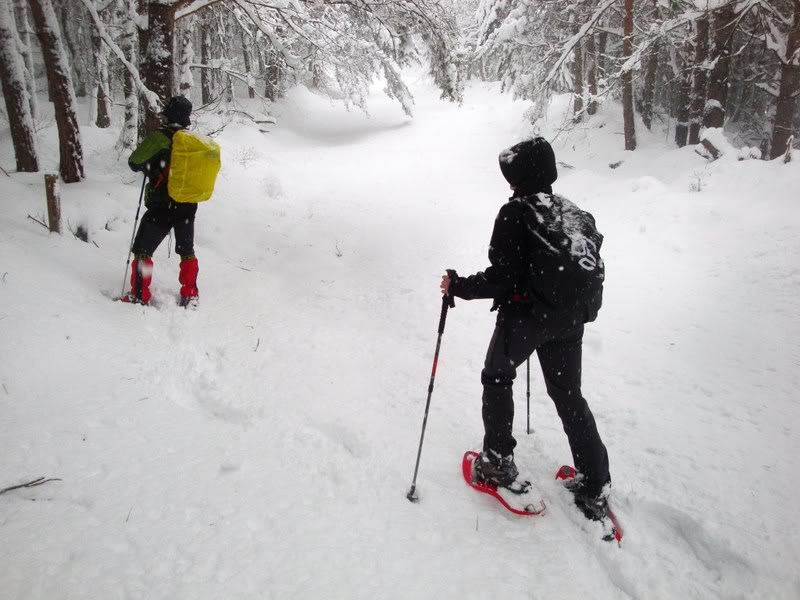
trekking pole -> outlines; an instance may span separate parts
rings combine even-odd
[[[527,404],[527,432],[528,436],[531,432],[530,423],[530,357],[527,360],[527,386],[526,390]]]
[[[453,296],[445,295],[442,299],[442,305],[438,330],[438,335],[434,357],[425,410],[416,462],[412,484],[406,497],[412,502],[417,502],[419,498],[416,494],[416,482],[420,461],[422,448],[428,416],[438,362],[438,358],[447,315],[448,307],[455,307]]]
[[[141,207],[142,203],[145,186],[147,179],[147,175],[145,172],[143,179],[140,195],[133,231],[126,262],[125,272],[123,280],[122,289],[120,296],[122,298],[125,294],[125,289],[127,281],[127,273],[134,242]]]

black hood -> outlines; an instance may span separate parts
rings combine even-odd
[[[188,99],[182,96],[175,96],[169,99],[163,108],[162,113],[167,123],[172,123],[179,124],[185,127],[191,126],[190,116],[192,112],[192,104]]]
[[[514,196],[523,196],[541,192],[552,193],[551,184],[557,180],[557,168],[553,150],[548,141],[541,137],[537,137],[519,143],[502,151],[499,156],[499,162],[501,170],[505,178],[514,190]]]

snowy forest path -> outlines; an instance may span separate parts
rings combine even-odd
[[[800,449],[789,424],[797,421],[795,296],[784,284],[797,281],[789,182],[775,164],[718,163],[705,194],[689,193],[686,180],[699,158],[643,136],[640,149],[613,172],[606,165],[618,158],[613,111],[607,124],[554,149],[574,170],[563,168],[556,189],[595,214],[603,234],[608,277],[605,307],[585,335],[584,390],[609,451],[614,482],[613,503],[626,531],[622,548],[600,541],[600,532],[574,509],[552,472],[571,458],[560,422],[533,367],[530,436],[525,434],[524,376],[517,377],[516,461],[538,481],[549,510],[542,518],[521,520],[465,487],[459,468],[463,451],[481,445],[480,372],[495,318],[487,302],[460,302],[448,315],[418,480],[419,504],[405,500],[412,476],[439,316],[439,277],[446,267],[468,274],[484,268],[493,219],[509,191],[497,168],[497,152],[519,140],[526,105],[498,94],[498,86],[473,85],[462,108],[439,102],[436,93],[417,80],[417,116],[411,121],[391,102],[376,95],[369,119],[299,89],[275,107],[279,124],[269,135],[233,123],[219,137],[225,161],[214,199],[199,208],[196,235],[201,300],[197,312],[177,307],[177,259],[164,244],[155,256],[155,307],[122,306],[102,294],[118,293],[121,257],[128,250],[138,185],[110,153],[91,153],[89,180],[63,189],[67,210],[92,214],[99,248],[18,224],[41,203],[34,180],[13,179],[0,218],[0,255],[8,261],[0,291],[1,379],[1,482],[15,483],[22,475],[59,477],[63,481],[0,499],[1,586],[13,598],[151,597],[176,599],[325,597],[368,598],[719,598],[796,596],[798,543],[792,532],[791,482]],[[756,181],[763,188],[767,210],[746,215]],[[114,143],[98,133],[93,143],[104,149]]]

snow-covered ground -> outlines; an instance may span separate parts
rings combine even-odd
[[[225,160],[215,197],[199,209],[196,233],[202,307],[191,313],[177,307],[177,259],[164,244],[155,257],[155,307],[143,308],[109,301],[120,292],[140,183],[113,149],[116,133],[83,126],[88,179],[62,188],[65,223],[89,225],[91,243],[51,234],[28,218],[45,212],[42,175],[0,176],[0,489],[46,475],[62,480],[0,495],[0,599],[505,598],[799,598],[800,590],[796,484],[800,471],[800,234],[800,164],[724,159],[712,163],[639,128],[640,150],[624,153],[619,115],[611,106],[589,124],[553,142],[561,167],[556,189],[595,214],[604,240],[607,280],[604,308],[585,336],[583,387],[609,451],[614,485],[612,502],[626,529],[622,547],[602,542],[552,479],[556,466],[570,461],[566,440],[533,361],[530,437],[525,434],[524,369],[517,380],[517,461],[536,481],[549,506],[544,518],[516,518],[465,485],[459,472],[462,453],[481,444],[480,369],[494,319],[487,302],[460,302],[448,316],[418,481],[419,504],[408,502],[439,316],[438,282],[445,267],[467,274],[483,268],[494,216],[509,192],[497,168],[497,152],[523,137],[525,104],[500,95],[496,85],[472,85],[463,108],[441,103],[423,76],[418,79],[415,119],[375,91],[370,118],[296,89],[276,109],[279,124],[268,133],[232,124],[219,137]],[[52,125],[41,134],[40,148],[52,170],[58,149]],[[7,129],[0,140],[0,163],[13,163]]]

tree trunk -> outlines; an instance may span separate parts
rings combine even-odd
[[[723,127],[728,109],[728,83],[729,77],[735,14],[733,5],[726,5],[717,12],[714,21],[713,46],[713,54],[714,64],[709,77],[707,99],[704,116],[704,126],[709,127]]]
[[[217,59],[223,59],[227,57],[225,51],[227,46],[223,44],[223,40],[227,41],[229,38],[225,32],[228,12],[221,14],[217,6],[210,8],[212,16],[211,41],[211,56],[212,63]],[[220,68],[211,70],[212,82],[212,89],[217,92],[228,91],[227,81],[228,77]]]
[[[108,52],[103,41],[98,32],[95,31],[92,38],[94,53],[95,75],[97,79],[97,112],[95,124],[98,128],[108,128],[111,124],[110,111],[111,113],[108,71]]]
[[[629,69],[622,74],[623,98],[623,111],[624,127],[625,149],[631,151],[636,149],[635,119],[632,74]],[[634,0],[625,0],[625,8],[623,28],[624,39],[623,40],[623,56],[626,61],[632,55],[633,49],[634,15]]]
[[[49,84],[53,94],[55,116],[59,137],[60,163],[60,174],[65,183],[78,182],[84,175],[83,154],[76,111],[77,105],[70,75],[70,68],[67,64],[56,15],[50,0],[29,0],[32,13],[47,73]]]
[[[267,53],[265,76],[265,86],[264,97],[272,101],[277,100],[280,96],[280,78],[281,74],[278,53],[271,49]]]
[[[123,89],[125,100],[124,121],[118,143],[119,148],[129,149],[134,147],[137,141],[138,123],[138,95],[132,75],[126,67],[123,71]],[[132,64],[137,64],[137,54],[136,49],[138,32],[130,4],[122,0],[118,0],[117,11],[118,20],[124,24],[123,32],[120,42],[120,47],[126,58]]]
[[[140,71],[143,82],[149,89],[156,93],[163,102],[172,96],[174,92],[174,68],[173,59],[175,18],[173,5],[162,4],[156,0],[150,0],[147,4],[148,18],[147,41],[145,53],[141,58],[141,66]],[[152,132],[160,126],[160,119],[158,113],[147,104],[145,108],[144,132]]]
[[[647,60],[641,100],[641,115],[644,123],[648,130],[652,129],[653,111],[656,84],[659,62],[660,45],[657,40],[651,47]]]
[[[575,45],[574,54],[575,52],[573,73],[574,77],[574,97],[573,112],[575,122],[579,122],[583,119],[584,95],[583,68],[583,42],[582,40]]]
[[[673,110],[676,119],[675,138],[675,142],[678,147],[683,147],[687,145],[689,122],[689,109],[691,90],[691,72],[688,67],[686,57],[688,50],[688,45],[685,41],[679,48],[671,50],[675,52],[674,61],[675,77],[673,81],[677,80],[677,85],[674,85],[672,102]]]
[[[598,75],[601,80],[605,79],[607,72],[607,59],[606,54],[608,35],[608,31],[600,31],[598,34],[597,61],[597,67]]]
[[[39,170],[30,104],[26,96],[23,60],[17,49],[16,36],[16,24],[9,5],[2,3],[0,7],[0,80],[2,84],[16,162],[17,172],[35,172]]]
[[[70,8],[62,4],[60,25],[60,29],[62,33],[62,45],[69,53],[69,63],[75,75],[73,90],[74,89],[77,96],[82,98],[88,96],[87,87],[87,78],[83,54],[76,36],[79,36],[79,32],[73,30],[79,21],[73,14],[70,14]]]
[[[181,94],[186,98],[191,100],[191,94],[193,86],[193,78],[191,70],[191,66],[194,62],[193,34],[194,22],[194,16],[191,15],[181,20],[181,26],[180,43],[181,47],[180,64],[180,80],[179,89]]]
[[[681,77],[678,84],[676,104],[677,106],[675,137],[675,141],[679,148],[687,145],[689,129],[689,109],[691,90],[691,75],[686,71]]]
[[[201,21],[200,36],[201,34],[201,60],[204,65],[209,65],[211,58],[211,27],[212,27],[210,11],[205,10]],[[205,68],[201,70],[201,101],[203,105],[210,104],[212,97],[212,75],[209,69]]]
[[[590,116],[596,114],[597,110],[597,101],[596,99],[598,91],[597,82],[597,60],[594,33],[590,32],[586,39],[586,70],[588,90],[589,97],[588,102],[587,112]]]
[[[796,101],[796,97],[800,92],[800,57],[795,56],[800,50],[800,0],[794,0],[794,24],[788,35],[787,42],[786,55],[782,59],[779,93],[776,104],[775,117],[773,127],[770,157],[774,159],[784,154],[787,149],[787,143],[792,135]]]
[[[255,91],[251,84],[253,80],[252,57],[252,45],[248,44],[246,33],[242,30],[241,35],[244,66],[248,82],[248,95],[250,99],[255,99]]]
[[[24,75],[25,79],[26,87],[29,97],[30,111],[33,119],[38,118],[38,106],[36,96],[36,82],[33,55],[33,48],[31,44],[30,27],[27,16],[27,7],[26,0],[14,0],[15,11],[17,27],[22,45],[22,56],[24,61],[25,69]]]
[[[583,38],[577,42],[574,48],[574,57],[572,69],[573,81],[573,121],[577,123],[583,119],[584,99],[584,62],[583,57],[584,47]],[[572,34],[578,34],[581,24],[583,12],[580,5],[576,3],[573,7],[570,16],[570,20],[572,24]]]
[[[696,21],[696,31],[694,65],[694,79],[691,93],[689,133],[688,142],[691,146],[700,142],[700,131],[703,120],[703,115],[706,103],[706,97],[708,77],[708,72],[706,64],[708,57],[709,31],[709,24],[708,15],[706,14]]]

